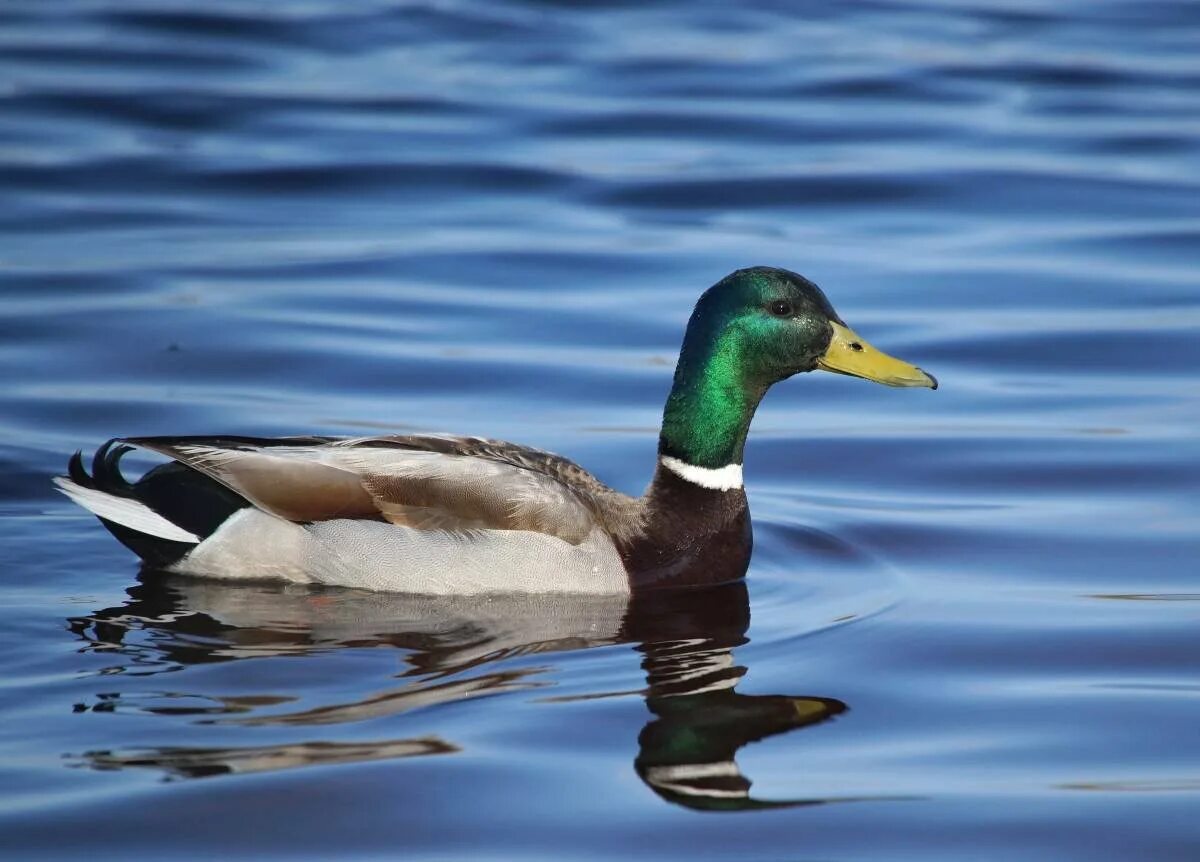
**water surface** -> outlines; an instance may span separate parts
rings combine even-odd
[[[851,3],[293,2],[137,0],[9,1],[0,16],[0,682],[0,855],[14,859],[180,859],[266,855],[289,859],[1194,859],[1200,851],[1200,674],[1200,336],[1200,11],[1190,2],[915,0]],[[647,603],[591,599],[420,600],[345,591],[222,585],[140,574],[130,554],[48,484],[72,452],[116,435],[341,433],[437,429],[505,438],[560,451],[629,493],[645,486],[680,332],[698,292],[735,267],[784,265],[816,280],[859,333],[938,375],[939,392],[894,391],[831,375],[808,375],[776,388],[760,410],[745,459],[757,544],[747,586]]]

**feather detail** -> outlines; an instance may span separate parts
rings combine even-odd
[[[401,514],[409,524],[414,509],[439,512],[443,523],[456,530],[470,527],[530,531],[556,536],[574,545],[583,541],[595,525],[595,518],[566,485],[546,475],[486,459],[426,452],[401,452],[363,447],[334,453],[337,461],[356,470],[362,483],[389,521]]]
[[[259,440],[252,438],[144,438],[125,441],[171,457],[219,482],[265,512],[293,522],[314,522],[349,518],[390,521],[393,525],[430,530],[513,530],[544,534],[579,546],[598,526],[620,543],[641,529],[643,512],[640,502],[610,489],[574,463],[551,453],[492,440],[438,435],[338,439],[306,438]]]
[[[180,527],[158,514],[136,499],[114,495],[98,489],[85,487],[66,477],[55,477],[53,481],[56,487],[76,503],[99,517],[135,531],[171,541],[196,544],[201,541],[200,537]]]
[[[189,443],[177,446],[161,445],[145,447],[174,458],[221,483],[262,510],[290,521],[324,520],[336,517],[379,517],[379,511],[355,474],[320,462],[308,456],[318,449],[299,447],[280,447],[267,450],[222,448]]]

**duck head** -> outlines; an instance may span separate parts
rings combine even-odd
[[[745,436],[752,414],[769,386],[791,376],[818,369],[858,377],[891,386],[937,388],[936,379],[917,367],[881,352],[852,330],[840,317],[819,287],[799,274],[782,269],[761,266],[735,271],[707,290],[698,301],[689,322],[664,417],[660,453],[700,467],[715,468],[741,463]]]
[[[797,273],[770,267],[754,267],[734,272],[703,293],[690,319],[684,351],[701,346],[715,347],[708,358],[727,361],[736,359],[745,384],[767,386],[795,374],[819,369],[858,377],[891,386],[937,388],[937,380],[919,368],[881,352],[847,326],[818,286]]]

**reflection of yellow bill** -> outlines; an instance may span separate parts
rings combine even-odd
[[[934,389],[938,387],[936,379],[919,368],[883,353],[858,336],[854,331],[841,324],[831,322],[833,335],[825,354],[818,359],[818,367],[825,370],[859,377],[894,387],[924,387]]]

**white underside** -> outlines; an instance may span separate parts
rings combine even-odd
[[[707,468],[689,464],[673,457],[662,455],[659,460],[662,464],[678,476],[691,483],[712,490],[726,491],[741,488],[743,484],[743,472],[741,464],[729,464],[719,468]]]
[[[236,580],[272,580],[333,585],[382,591],[444,595],[477,595],[491,593],[547,593],[620,594],[630,591],[622,560],[608,535],[595,528],[579,546],[539,532],[492,530],[461,532],[413,529],[384,522],[343,519],[300,525],[248,507],[238,512],[171,569],[178,573]]]

